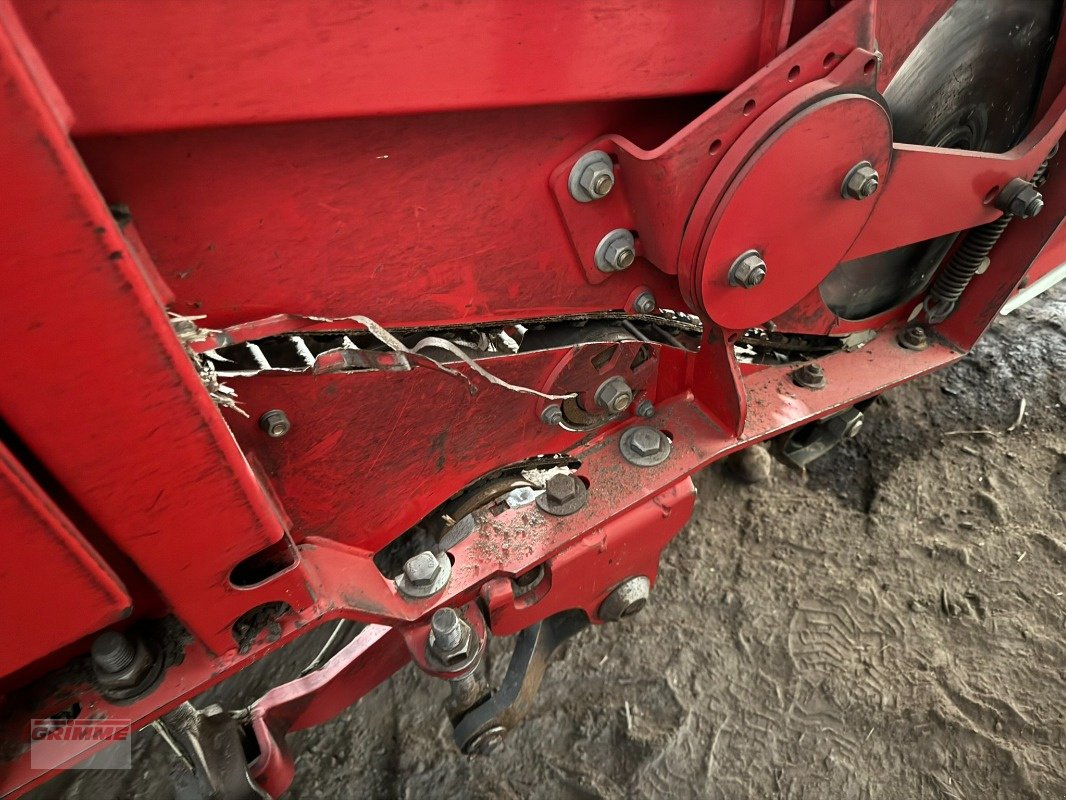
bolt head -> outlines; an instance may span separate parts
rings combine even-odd
[[[759,253],[753,250],[745,253],[736,259],[730,269],[728,278],[730,285],[745,288],[754,288],[763,282],[767,274],[766,264]]]
[[[877,172],[869,162],[861,162],[848,173],[842,188],[842,195],[847,198],[859,200],[866,199],[876,192],[879,186],[879,176]]]
[[[559,504],[565,503],[573,499],[577,494],[577,488],[575,484],[576,478],[572,475],[557,474],[548,479],[545,485],[546,493],[549,499],[553,502]]]
[[[656,301],[652,292],[643,292],[638,296],[634,302],[634,310],[639,313],[644,314],[648,314],[654,311],[656,307]]]
[[[636,409],[637,415],[644,418],[649,418],[653,416],[655,412],[655,408],[652,402],[647,399],[643,399],[638,405]]]
[[[662,434],[655,430],[650,428],[640,428],[635,431],[631,440],[631,446],[634,451],[642,456],[651,456],[659,453],[662,449],[663,444],[662,439]]]
[[[425,587],[433,584],[441,570],[441,566],[436,556],[427,550],[409,559],[404,565],[403,569],[406,579],[412,586]]]

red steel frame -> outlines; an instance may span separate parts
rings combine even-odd
[[[1004,155],[896,145],[876,96],[949,2],[853,0],[832,12],[802,0],[614,5],[446,3],[429,10],[388,3],[205,2],[102,0],[0,1],[0,72],[4,79],[0,149],[9,197],[0,211],[6,361],[0,407],[11,450],[0,445],[0,502],[24,566],[3,585],[6,759],[0,791],[20,793],[47,777],[27,765],[27,722],[79,703],[84,716],[148,722],[316,624],[342,617],[373,623],[325,669],[265,696],[252,717],[263,750],[254,774],[274,794],[292,777],[282,734],[328,719],[413,658],[425,668],[426,620],[436,607],[464,605],[497,635],[513,633],[560,610],[583,608],[592,620],[610,588],[633,574],[655,577],[660,551],[690,516],[693,473],[717,458],[841,409],[956,360],[969,350],[1016,286],[1061,262],[1066,183],[1052,164],[1043,214],[1007,230],[990,270],[977,277],[924,352],[900,348],[895,339],[918,301],[859,324],[834,318],[818,299],[817,284],[837,262],[974,227],[1000,215],[989,199],[1013,177],[1030,178],[1066,129],[1063,59],[1055,54],[1039,117],[1025,141]],[[653,344],[637,388],[657,406],[652,423],[674,440],[671,459],[651,469],[628,466],[617,449],[627,418],[587,433],[542,424],[545,400],[490,384],[460,364],[465,381],[435,369],[270,376],[232,381],[250,418],[214,406],[165,311],[201,316],[219,333],[196,348],[289,332],[358,329],[348,318],[365,313],[387,328],[441,327],[625,310],[646,289],[664,306],[700,315],[706,332],[698,354]],[[590,488],[588,505],[569,517],[548,517],[528,507],[504,511],[450,551],[454,576],[441,594],[418,602],[403,598],[372,562],[374,554],[454,494],[490,472],[544,453],[568,454]],[[181,658],[148,696],[118,707],[63,669],[105,625],[165,615],[175,616],[190,634]],[[838,334],[877,327],[868,346],[821,359],[828,385],[818,392],[796,387],[784,367],[740,369],[731,350],[737,334],[772,317],[783,331]],[[602,343],[485,359],[494,376],[544,392],[589,391],[587,362]],[[565,189],[571,165],[592,148],[615,158],[619,184],[604,202],[576,204]],[[721,257],[749,240],[786,265],[749,293],[724,284]],[[602,232],[621,227],[639,231],[638,264],[608,276],[589,264]],[[230,627],[244,612],[274,601],[289,604],[279,635],[238,650]],[[867,204],[824,190],[863,154],[879,168],[883,187]],[[298,555],[291,566],[248,588],[230,581],[233,566],[261,551],[289,547]],[[278,406],[295,421],[285,439],[267,439],[254,420]],[[550,577],[534,597],[515,597],[510,579],[542,564]],[[134,222],[120,229],[106,203],[128,203]],[[40,594],[40,583],[59,581],[64,593]]]

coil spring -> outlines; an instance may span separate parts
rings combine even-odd
[[[981,267],[1013,218],[1013,214],[1005,213],[999,218],[971,230],[948,263],[937,276],[924,303],[927,320],[933,324],[941,322],[954,311],[959,299]],[[1057,150],[1057,144],[1034,174],[1032,184],[1038,187],[1044,183],[1049,162]]]

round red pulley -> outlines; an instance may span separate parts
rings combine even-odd
[[[735,172],[719,175],[712,174],[696,204],[686,239],[702,228],[702,238],[691,263],[679,265],[683,287],[687,281],[695,301],[717,325],[731,329],[758,327],[796,304],[822,281],[843,257],[871,215],[878,198],[877,191],[859,199],[847,195],[844,184],[854,167],[867,161],[883,184],[890,168],[892,137],[890,118],[884,106],[868,96],[850,93],[825,97],[793,113],[764,138]],[[748,285],[736,285],[738,277],[750,272],[753,261],[732,269],[742,256],[753,253],[765,263],[763,278],[750,280]],[[713,209],[701,215],[700,209]]]

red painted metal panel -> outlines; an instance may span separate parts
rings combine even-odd
[[[130,609],[131,599],[119,579],[66,517],[53,503],[7,448],[0,444],[0,519],[4,533],[4,556],[0,564],[0,639],[8,644],[0,649],[0,678],[62,647],[121,619]]]
[[[688,1],[666,3],[591,3],[551,0],[529,3],[451,0],[438,3],[306,0],[69,0],[46,3],[18,0],[18,10],[75,113],[75,133],[124,132],[263,122],[395,114],[715,92],[729,89],[756,69],[764,36],[762,3]],[[784,0],[767,0],[770,15]],[[776,39],[777,29],[771,23],[764,35]]]
[[[206,391],[139,266],[10,37],[0,35],[0,71],[6,88],[0,97],[0,150],[10,202],[4,204],[0,293],[4,299],[4,331],[17,344],[6,349],[4,381],[0,382],[0,412],[21,439],[69,491],[75,501],[148,576],[186,624],[218,650],[234,646],[228,627],[244,610],[263,600],[230,587],[227,574],[239,561],[282,538],[281,525]],[[287,597],[294,605],[307,604],[297,588],[289,587]],[[9,31],[7,9],[0,6],[0,34]]]

